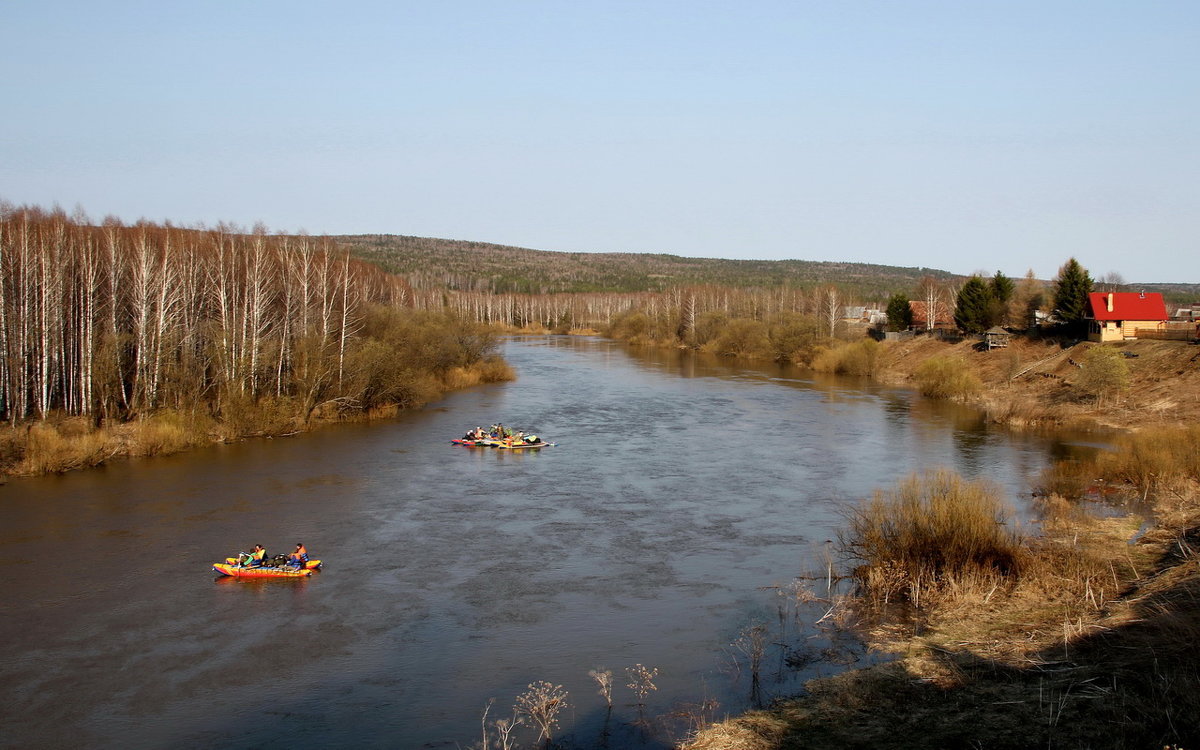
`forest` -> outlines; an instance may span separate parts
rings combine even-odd
[[[487,243],[392,235],[348,235],[331,238],[340,246],[390,272],[404,275],[415,289],[444,289],[493,293],[545,294],[603,292],[622,293],[665,291],[675,287],[716,285],[737,288],[809,287],[835,282],[851,295],[864,298],[885,296],[895,289],[913,286],[927,274],[946,281],[955,275],[932,269],[886,266],[872,264],[799,260],[735,260],[715,258],[691,258],[659,253],[576,253],[535,250]]]
[[[111,216],[97,223],[81,213],[0,204],[0,415],[12,433],[0,439],[0,467],[15,467],[33,453],[54,453],[57,438],[125,425],[166,430],[181,436],[141,448],[106,444],[47,466],[95,464],[111,453],[160,452],[173,445],[297,431],[316,419],[343,419],[422,404],[459,385],[514,377],[494,351],[502,331],[599,333],[632,343],[691,348],[721,355],[780,360],[847,374],[871,375],[875,356],[863,333],[882,330],[885,310],[926,310],[916,328],[954,327],[964,308],[960,296],[983,282],[929,269],[794,260],[756,261],[687,258],[665,254],[557,253],[481,243],[386,235],[319,237],[270,233],[264,226],[181,227],[144,221],[127,224]],[[1050,284],[1029,274],[1016,285],[997,273],[1007,292],[973,323],[1027,326],[1036,309],[1049,312]],[[1167,298],[1190,301],[1200,294],[1200,284],[1162,288]],[[1121,288],[1120,278],[1108,278],[1107,288]]]
[[[81,439],[96,430],[129,423],[162,424],[168,413],[177,442],[189,443],[254,434],[278,434],[301,429],[314,418],[345,418],[382,408],[418,405],[470,380],[511,378],[506,366],[494,357],[495,335],[489,328],[446,312],[415,310],[409,284],[323,239],[269,234],[262,226],[246,231],[233,227],[189,228],[143,222],[126,225],[112,217],[97,224],[80,215],[3,205],[0,216],[0,417],[12,427],[0,449],[0,464],[18,466],[30,451],[52,452],[63,432]],[[132,452],[108,440],[66,460],[67,466],[98,462],[108,453]]]

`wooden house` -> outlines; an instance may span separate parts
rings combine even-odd
[[[1129,292],[1093,292],[1088,295],[1089,309],[1087,316],[1089,325],[1088,339],[1097,342],[1112,342],[1138,337],[1138,329],[1159,331],[1165,329],[1168,318],[1164,301],[1161,293]]]
[[[939,329],[950,329],[957,328],[950,310],[946,305],[939,301],[934,304],[932,320],[928,310],[928,304],[924,301],[910,300],[909,305],[913,314],[912,329],[917,331]]]

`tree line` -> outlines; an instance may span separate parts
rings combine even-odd
[[[418,401],[429,388],[421,379],[479,362],[494,350],[492,334],[477,324],[443,313],[415,312],[408,282],[350,255],[328,239],[268,234],[261,225],[247,231],[223,224],[212,228],[185,228],[142,221],[127,225],[112,217],[95,224],[84,215],[0,204],[0,417],[11,424],[56,413],[90,418],[98,425],[110,420],[130,420],[159,409],[192,410],[202,405],[214,418],[265,398],[290,401],[303,419],[328,400],[364,409],[386,402]]]
[[[186,409],[203,402],[214,415],[265,396],[293,399],[303,417],[331,398],[368,406],[383,400],[419,401],[404,385],[417,371],[438,372],[479,361],[492,352],[494,341],[468,321],[563,332],[591,328],[633,342],[677,345],[732,355],[785,359],[808,364],[824,345],[853,326],[847,308],[885,306],[873,299],[864,304],[841,284],[782,283],[772,287],[693,284],[643,292],[507,293],[429,283],[432,266],[417,284],[355,257],[332,239],[268,234],[264,227],[183,228],[143,221],[128,225],[112,218],[93,224],[84,215],[0,205],[0,417],[11,423],[57,411],[96,420],[127,419],[162,408]],[[960,329],[974,333],[995,325],[1027,325],[1036,310],[1050,308],[1044,284],[1029,274],[1018,285],[998,271],[989,281],[976,274],[964,282],[927,273],[913,287],[914,297],[925,305],[928,326],[946,309]],[[1078,325],[1093,281],[1073,259],[1059,272],[1053,307],[1062,321]],[[886,303],[888,326],[898,331],[912,326],[912,309],[906,294],[894,293]],[[411,317],[423,311],[425,327],[438,329],[449,345],[418,334]]]

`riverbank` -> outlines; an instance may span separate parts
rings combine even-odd
[[[1039,530],[1024,537],[1017,570],[979,581],[939,580],[917,606],[910,596],[903,610],[880,608],[861,592],[844,602],[872,650],[889,655],[887,663],[809,682],[803,695],[704,729],[685,748],[689,750],[776,750],[807,747],[907,748],[912,747],[1064,748],[1193,747],[1200,739],[1200,660],[1194,645],[1200,636],[1200,427],[1163,428],[1155,418],[1132,425],[1141,429],[1115,439],[1115,449],[1077,462],[1059,464],[1043,478]],[[1172,360],[1174,352],[1156,352],[1157,347],[1139,347],[1148,360]]]
[[[98,425],[84,417],[59,417],[0,428],[0,476],[35,476],[93,467],[115,459],[167,455],[207,445],[256,438],[270,438],[294,435],[334,423],[389,418],[403,409],[419,407],[454,391],[485,383],[503,382],[515,379],[515,373],[503,359],[491,355],[467,365],[448,368],[440,374],[414,376],[406,387],[406,402],[388,401],[367,406],[357,398],[340,397],[309,405],[296,398],[265,397],[227,407],[222,416],[212,416],[203,405],[187,412],[165,408],[136,420]]]
[[[1129,371],[1129,388],[1119,395],[1099,403],[1081,387],[1082,366],[1087,350],[1100,344],[1082,342],[1065,346],[1056,340],[1013,336],[1007,348],[981,351],[973,338],[951,344],[926,335],[906,341],[887,343],[880,347],[875,378],[883,382],[917,388],[920,365],[934,357],[947,357],[962,361],[983,387],[965,400],[985,412],[990,421],[1017,428],[1036,427],[1112,430],[1129,430],[1200,422],[1200,348],[1183,342],[1139,340],[1103,345],[1120,350]]]
[[[1076,564],[1064,566],[1056,586],[1054,577],[1017,581],[1009,591],[986,596],[948,597],[923,613],[923,619],[868,629],[874,649],[895,655],[890,663],[809,682],[804,696],[705,729],[687,746],[688,750],[768,750],[807,747],[907,748],[911,747],[1066,748],[1192,747],[1199,740],[1200,704],[1196,696],[1200,579],[1196,554],[1197,518],[1193,493],[1183,530],[1159,527],[1136,545],[1127,544],[1136,527],[1126,519],[1073,521],[1056,526],[1039,544],[1045,560],[1063,560],[1067,552]]]

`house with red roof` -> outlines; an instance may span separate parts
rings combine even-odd
[[[950,309],[940,300],[934,303],[932,316],[930,315],[928,303],[924,301],[910,300],[909,305],[913,315],[911,328],[915,330],[952,329],[956,327]]]
[[[1137,337],[1138,329],[1165,330],[1168,316],[1163,298],[1160,293],[1131,292],[1093,292],[1088,294],[1089,310],[1087,316],[1089,323],[1089,340],[1099,342],[1121,341]]]

